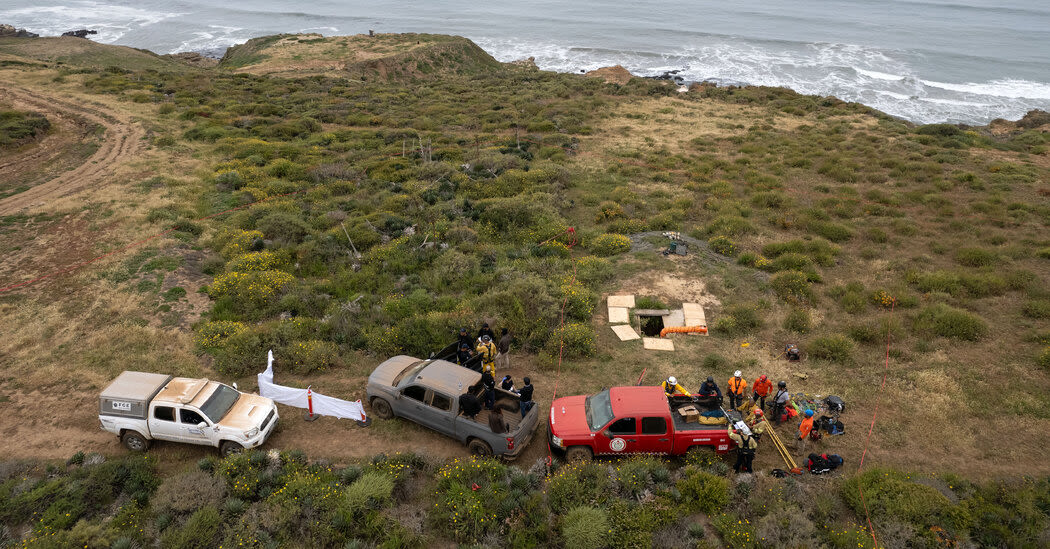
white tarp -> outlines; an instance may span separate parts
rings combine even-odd
[[[271,349],[268,354],[268,365],[266,371],[257,375],[260,395],[271,399],[279,403],[304,409],[308,409],[307,396],[307,389],[299,389],[277,385],[273,383],[273,354]],[[364,408],[360,400],[352,402],[339,399],[312,392],[313,414],[361,421],[365,420]]]

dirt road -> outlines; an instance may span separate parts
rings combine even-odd
[[[44,114],[48,119],[74,133],[93,132],[96,125],[103,129],[99,147],[91,156],[77,166],[27,190],[0,200],[0,215],[10,215],[47,202],[56,198],[101,185],[117,165],[131,158],[142,149],[146,132],[142,126],[132,121],[128,115],[116,112],[97,105],[36,91],[31,91],[5,84],[0,84],[0,101],[19,109],[35,111]],[[55,134],[47,138],[24,154],[0,160],[0,178],[23,171],[30,167],[45,165],[55,161],[66,152],[65,148],[76,144]]]

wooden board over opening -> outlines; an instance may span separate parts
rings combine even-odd
[[[614,307],[610,306],[608,309],[609,324],[625,324],[629,322],[629,315],[628,313],[629,309],[625,307]]]
[[[608,296],[608,306],[611,307],[635,308],[635,295],[624,295],[622,296]]]
[[[618,325],[610,327],[618,337],[622,341],[635,340],[640,338],[636,331],[629,325]]]
[[[670,339],[658,338],[647,338],[643,338],[643,347],[646,349],[651,350],[674,351],[674,344]]]

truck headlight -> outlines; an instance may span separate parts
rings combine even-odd
[[[253,437],[257,435],[259,433],[259,429],[256,427],[244,432],[244,438],[248,439]]]
[[[560,448],[564,449],[564,445],[562,440],[560,437],[552,435],[551,440],[554,445]]]

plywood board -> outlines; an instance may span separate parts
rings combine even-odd
[[[653,350],[674,351],[674,347],[673,343],[670,339],[658,338],[642,338],[643,342],[643,347],[646,349]]]
[[[682,327],[686,326],[684,319],[685,318],[682,310],[672,310],[669,315],[662,316],[664,327]]]
[[[608,306],[611,307],[635,308],[635,295],[624,295],[622,296],[608,296]]]
[[[628,308],[624,307],[613,307],[611,305],[608,309],[609,324],[625,324],[629,322]]]
[[[611,327],[614,332],[622,342],[624,341],[640,339],[640,337],[630,325],[617,325]]]
[[[693,303],[683,303],[682,309],[683,307],[684,321],[686,326],[705,326],[707,325],[705,313],[703,309],[699,304]]]

